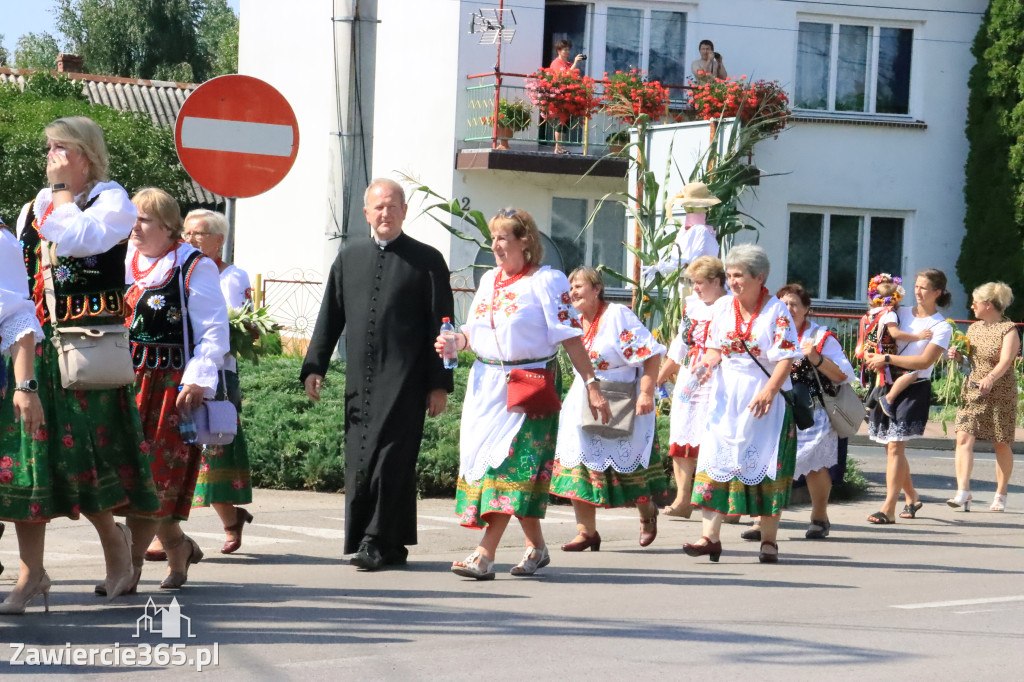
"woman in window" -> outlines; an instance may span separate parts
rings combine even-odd
[[[1008,484],[1013,467],[1013,447],[1017,410],[1017,385],[1013,364],[1020,350],[1020,341],[1015,325],[1004,317],[1005,311],[1013,301],[1012,289],[1002,282],[989,282],[972,291],[972,310],[978,321],[968,327],[970,374],[963,383],[962,404],[957,414],[955,464],[958,493],[946,503],[969,512],[971,503],[970,482],[974,456],[974,445],[977,439],[992,441],[996,457],[997,489],[990,507],[991,511],[1004,511]],[[950,359],[963,362],[964,355],[951,346],[948,352]]]
[[[714,51],[713,41],[705,39],[699,43],[700,58],[692,62],[691,71],[694,78],[698,83],[703,83],[717,79],[724,79],[728,77],[721,55]]]
[[[588,389],[578,373],[563,404],[559,424],[551,494],[571,500],[576,518],[578,532],[573,540],[562,546],[562,551],[600,550],[601,539],[596,527],[596,509],[635,506],[641,518],[640,547],[649,546],[656,538],[658,509],[652,498],[662,495],[667,487],[661,456],[653,447],[655,438],[654,387],[659,365],[665,349],[626,306],[605,302],[603,281],[595,268],[578,267],[569,275],[572,305],[579,312],[584,331],[583,342],[597,378],[602,381],[634,383],[635,415],[632,434],[614,439],[583,430],[581,417]]]
[[[764,287],[771,266],[763,248],[746,244],[733,247],[725,258],[727,280],[732,293],[718,304],[707,338],[702,381],[706,383],[712,376],[711,403],[706,430],[701,440],[692,503],[703,508],[703,535],[698,542],[684,544],[684,551],[691,556],[709,555],[716,562],[722,552],[719,529],[725,516],[758,515],[762,538],[759,559],[763,563],[778,563],[777,532],[782,511],[789,503],[796,451],[796,437],[790,409],[780,391],[789,388],[792,363],[799,355],[797,336],[789,309]]]
[[[946,276],[940,269],[925,269],[917,274],[914,289],[916,305],[912,307],[900,307],[897,313],[900,331],[916,334],[929,329],[932,338],[909,342],[899,355],[867,353],[864,361],[870,370],[880,373],[889,365],[918,372],[918,380],[897,396],[891,406],[894,417],[889,417],[878,405],[869,412],[869,437],[887,448],[886,497],[881,509],[868,517],[870,524],[895,524],[896,508],[901,489],[905,493],[906,503],[899,517],[909,519],[914,518],[923,505],[913,485],[905,450],[907,441],[922,437],[928,417],[931,392],[931,376],[933,367],[949,346],[953,330],[936,308],[948,306],[952,296],[946,288]]]

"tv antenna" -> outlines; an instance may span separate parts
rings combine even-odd
[[[511,43],[517,29],[511,27],[517,24],[513,11],[509,9],[503,9],[503,2],[499,4],[499,9],[481,9],[470,15],[470,33],[480,34],[479,45],[500,45],[500,43]],[[511,20],[509,24],[505,24],[506,18]]]

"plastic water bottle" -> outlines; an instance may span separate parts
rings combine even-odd
[[[663,400],[668,399],[672,392],[672,383],[667,381],[656,387],[655,396],[657,400]]]
[[[197,429],[193,417],[191,408],[187,406],[179,409],[179,420],[178,429],[182,442],[186,444],[195,444],[198,437]],[[181,387],[178,388],[180,393]]]
[[[692,397],[700,389],[701,383],[701,379],[708,370],[708,365],[701,364],[692,374],[690,378],[680,391],[680,400],[685,403],[689,402]]]
[[[458,365],[457,345],[456,342],[455,329],[448,317],[443,317],[440,329],[440,336],[445,339],[445,347],[442,355],[445,369],[455,369]]]

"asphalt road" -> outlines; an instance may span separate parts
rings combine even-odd
[[[156,588],[165,568],[148,563],[139,594],[107,604],[91,594],[103,571],[97,538],[87,522],[54,521],[47,536],[47,567],[54,582],[49,614],[35,601],[26,615],[0,619],[1,637],[25,648],[0,644],[0,673],[56,679],[74,674],[106,679],[148,679],[193,673],[197,657],[218,655],[203,673],[213,679],[330,680],[508,679],[613,680],[629,678],[815,680],[1020,679],[1024,665],[1024,590],[1022,572],[1024,489],[1012,485],[1005,514],[987,512],[995,473],[991,455],[981,455],[975,469],[977,506],[969,514],[952,510],[943,503],[953,492],[951,451],[911,450],[912,468],[925,505],[918,519],[880,528],[865,524],[865,516],[877,509],[884,461],[879,448],[855,447],[850,449],[874,484],[868,499],[831,507],[832,535],[824,541],[803,540],[809,509],[797,507],[783,516],[779,565],[758,565],[756,544],[739,540],[740,526],[727,526],[723,533],[724,553],[719,564],[682,555],[681,544],[699,538],[699,522],[661,519],[658,541],[644,550],[637,545],[638,517],[631,509],[599,512],[602,551],[570,554],[554,550],[551,565],[533,578],[515,578],[506,573],[522,553],[522,533],[512,527],[498,558],[498,579],[480,583],[451,575],[447,567],[473,549],[479,534],[456,525],[450,500],[423,500],[419,506],[420,540],[404,570],[361,573],[340,559],[344,503],[341,495],[257,491],[241,553],[228,557],[217,552],[224,537],[213,512],[200,509],[186,526],[208,553],[191,571],[188,586],[174,593],[194,637],[171,638],[135,629],[149,597],[159,609],[168,607],[173,594]],[[194,665],[103,666],[99,651],[114,648],[144,657],[140,643]],[[551,508],[543,528],[552,548],[571,538],[575,526],[569,506]],[[13,655],[30,662],[41,646],[51,655],[82,655],[85,665],[8,665]],[[9,567],[0,579],[0,592],[11,588],[17,564],[13,527],[0,543],[0,560]]]

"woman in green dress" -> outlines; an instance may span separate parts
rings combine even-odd
[[[46,523],[52,518],[86,516],[99,533],[106,564],[105,590],[112,598],[132,590],[142,569],[132,561],[130,531],[114,521],[114,514],[153,511],[158,505],[137,410],[129,386],[106,390],[63,390],[57,352],[51,343],[44,342],[34,361],[46,426],[29,435],[11,421],[13,396],[9,392],[0,403],[0,518],[15,521],[21,565],[18,583],[0,607],[0,613],[22,613],[28,601],[40,594],[46,598],[51,583],[42,563]],[[45,335],[51,337],[53,329],[87,323],[123,324],[125,317],[124,291],[126,242],[137,213],[123,187],[107,179],[108,158],[101,129],[87,117],[57,119],[46,128],[48,147],[46,170],[49,183],[22,211],[17,226],[27,273],[25,292],[30,293]],[[45,300],[42,249],[49,249],[54,297],[52,305]]]

